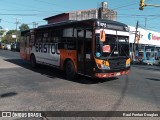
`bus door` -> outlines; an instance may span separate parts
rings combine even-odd
[[[78,73],[86,75],[92,75],[92,66],[93,68],[91,61],[91,52],[92,54],[91,50],[92,42],[91,43],[92,39],[92,32],[89,30],[82,29],[78,29],[77,32],[77,39],[78,43],[77,44],[78,46],[77,53]]]
[[[21,58],[26,60],[26,50],[27,40],[27,36],[23,34],[22,36],[21,34],[21,42],[20,46],[21,44],[20,49],[20,54]],[[13,45],[12,43],[11,50],[14,49],[16,44],[14,43]]]
[[[28,60],[28,55],[27,55],[29,51],[28,52],[29,39],[30,38],[28,32],[23,39],[23,45],[22,50],[23,48],[23,59]],[[15,45],[16,47],[16,44]]]
[[[30,37],[31,39],[30,34],[31,33],[27,32],[25,33],[21,33],[23,34],[21,39],[20,52],[22,58],[26,60],[30,60],[30,50],[31,52],[30,43]],[[19,49],[19,44],[17,43],[14,44],[15,49]]]
[[[30,60],[30,45],[29,47],[30,41],[30,35],[27,35],[27,40],[26,43],[27,41],[25,52],[27,61],[28,60]]]

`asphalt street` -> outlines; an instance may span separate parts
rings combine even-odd
[[[25,61],[21,60],[19,53],[5,50],[0,50],[0,111],[160,111],[160,66],[134,65],[131,67],[131,71],[128,75],[110,79],[93,79],[81,76],[80,76],[75,80],[71,81],[66,79],[65,74],[61,71],[50,67],[44,66],[38,66],[38,68],[32,69],[29,63]],[[114,120],[135,119],[140,120],[143,118],[135,117],[130,118],[124,117],[119,118],[115,117],[110,117],[106,118],[102,117],[75,118],[55,118],[53,119],[89,119],[94,120],[101,119]],[[23,118],[13,118],[16,120],[27,120],[29,119]],[[3,118],[4,120],[8,120],[8,118]],[[34,120],[41,120],[39,118]],[[46,118],[52,120],[53,118]],[[146,120],[151,118],[145,118]]]

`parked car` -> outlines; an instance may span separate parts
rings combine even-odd
[[[5,44],[4,47],[5,50],[11,50],[11,44]]]
[[[5,45],[5,43],[1,43],[1,49],[4,49]]]
[[[11,51],[15,51],[19,52],[20,50],[20,43],[16,42],[18,43],[13,43],[11,46]]]

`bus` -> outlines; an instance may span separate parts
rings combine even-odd
[[[90,20],[75,21],[71,21],[71,20],[39,26],[38,28],[26,30],[21,32],[21,37],[20,54],[21,58],[25,60],[30,61],[32,67],[36,67],[37,64],[42,64],[52,66],[59,69],[64,70],[68,79],[74,79],[77,74],[78,74],[94,78],[106,78],[119,76],[128,74],[130,70],[130,63],[131,61],[129,53],[129,31],[128,26],[124,24],[119,22],[101,19],[88,19]]]

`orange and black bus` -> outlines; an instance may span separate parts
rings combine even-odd
[[[31,62],[32,67],[36,67],[36,64],[43,64],[55,67],[65,71],[66,75],[69,79],[73,79],[77,73],[79,74],[95,78],[103,78],[114,77],[127,74],[129,73],[131,60],[129,56],[129,33],[128,26],[124,24],[119,22],[101,19],[88,19],[90,20],[76,21],[67,21],[40,26],[37,28],[28,30],[21,32],[21,43],[20,52],[21,58],[27,60]]]

